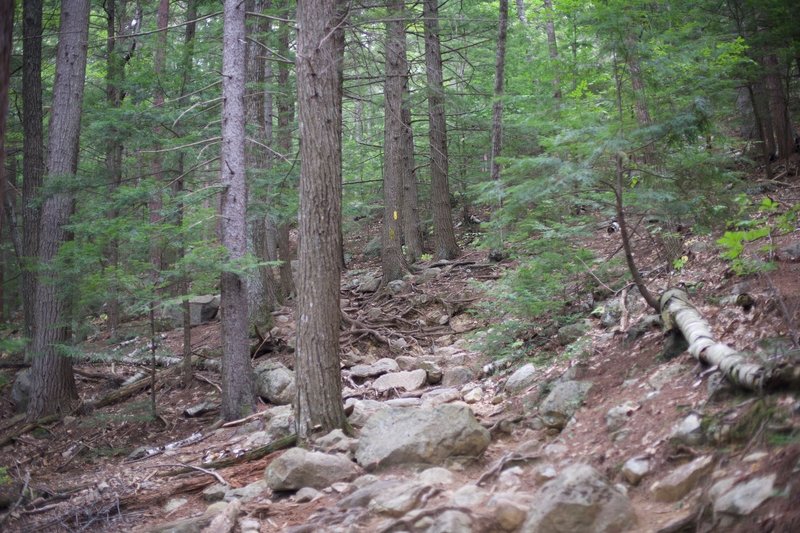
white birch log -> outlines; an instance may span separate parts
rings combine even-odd
[[[723,343],[715,340],[708,323],[691,303],[688,295],[683,289],[670,289],[661,296],[660,304],[663,321],[667,329],[678,328],[687,340],[690,354],[704,364],[717,367],[729,381],[744,388],[757,391],[782,385],[797,387],[800,382],[800,369],[795,365],[784,364],[771,368],[748,361],[744,354]]]

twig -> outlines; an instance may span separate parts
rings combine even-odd
[[[268,414],[268,411],[262,411],[240,419],[224,423],[221,427],[225,428],[230,427],[236,426],[249,421],[255,418],[257,418]]]
[[[180,463],[165,463],[154,465],[146,465],[142,467],[147,468],[174,467],[182,467],[187,469],[199,471],[208,475],[215,477],[221,484],[226,485],[230,484],[216,471],[207,469],[197,466],[178,462]]]
[[[207,378],[198,373],[194,373],[194,377],[201,381],[203,381],[211,385],[217,389],[220,393],[222,393],[222,389],[221,388],[218,384]]]

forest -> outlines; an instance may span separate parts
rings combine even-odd
[[[800,455],[800,232],[800,133],[800,11],[789,0],[222,0],[0,0],[0,513],[0,528],[73,530],[344,531],[790,531],[800,523],[795,466]],[[447,466],[455,480],[362,479],[405,463]],[[570,515],[569,486],[588,483],[610,507],[590,517]],[[422,433],[400,451],[385,450],[407,419],[415,430],[442,433],[428,446]],[[193,515],[215,480],[227,505]],[[738,458],[764,476],[745,476],[714,453]],[[187,507],[158,511],[167,499],[183,493],[196,497]],[[197,462],[210,449],[231,447],[249,433],[248,446]],[[694,465],[681,488],[663,495],[669,480]],[[459,493],[493,484],[491,500]],[[696,417],[697,429],[655,437]],[[65,483],[71,471],[95,474],[91,481]],[[712,470],[729,485],[698,485]],[[628,475],[629,462],[649,463],[645,473]],[[260,482],[260,496],[230,495]],[[308,477],[292,482],[292,460]],[[630,484],[630,495],[611,484],[616,477]],[[451,443],[443,435],[464,418]],[[562,475],[541,473],[551,462]],[[553,509],[532,505],[550,497]],[[357,493],[366,504],[346,504]]]

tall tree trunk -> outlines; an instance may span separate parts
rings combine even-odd
[[[341,125],[338,114],[341,103],[340,81],[342,56],[333,34],[343,31],[344,4],[336,0],[308,0],[299,2],[297,13],[298,32],[296,63],[301,153],[299,230],[298,321],[296,361],[297,399],[295,403],[295,415],[298,438],[303,442],[316,433],[324,434],[336,428],[345,428],[346,420],[342,404],[339,347],[340,304],[341,192],[342,167],[341,152]]]
[[[278,62],[278,85],[279,89],[277,101],[277,140],[280,151],[288,157],[293,148],[291,127],[294,116],[294,96],[290,90],[289,65],[284,62]],[[288,220],[280,219],[277,223],[277,236],[278,256],[281,262],[279,269],[282,300],[290,297],[296,292],[291,265],[292,257],[290,246],[290,224]],[[284,57],[289,57],[289,24],[285,20],[280,22],[278,32],[278,51]],[[286,8],[284,15],[288,18],[290,14],[287,1],[283,3]]]
[[[2,230],[4,221],[6,217],[5,208],[7,187],[5,157],[6,159],[5,139],[6,123],[8,108],[8,92],[10,77],[10,61],[13,44],[13,26],[14,4],[13,0],[0,0],[0,238],[2,238]],[[0,263],[0,322],[4,321],[4,277],[5,263],[4,258]]]
[[[404,127],[402,114],[403,100],[403,85],[407,72],[407,64],[405,58],[405,43],[404,0],[390,0],[388,4],[389,17],[386,23],[387,36],[385,50],[384,121],[384,142],[383,189],[384,207],[381,262],[384,283],[402,278],[409,271],[402,253],[401,241],[402,235],[401,215],[402,187],[404,179],[402,174],[405,169],[403,162],[404,154],[403,142],[404,138]]]
[[[36,290],[35,258],[38,253],[39,231],[41,212],[39,201],[39,192],[45,171],[44,156],[41,66],[42,52],[42,20],[43,0],[24,0],[23,5],[23,63],[22,67],[23,109],[23,177],[21,206],[22,214],[21,272],[23,309],[26,337],[33,339],[33,300]]]
[[[406,249],[406,258],[409,263],[413,263],[420,259],[423,253],[423,244],[419,211],[418,190],[415,163],[413,129],[411,122],[412,116],[406,79],[405,87],[403,91],[403,105],[401,110],[403,126],[403,168],[402,216],[403,236]]]
[[[446,122],[442,64],[438,17],[438,0],[424,0],[423,6],[426,71],[428,89],[429,134],[431,173],[431,195],[434,232],[434,256],[436,260],[456,258],[460,252],[455,238],[450,201],[447,132]]]
[[[69,335],[65,320],[65,304],[58,293],[57,276],[52,263],[60,246],[68,237],[65,227],[72,210],[73,197],[65,192],[56,192],[45,199],[42,211],[38,255],[40,271],[44,276],[37,285],[34,301],[34,335],[32,343],[31,393],[27,413],[28,420],[33,420],[47,414],[68,412],[77,403],[78,397],[70,360],[62,351]],[[90,0],[75,0],[62,4],[60,30],[49,132],[48,173],[56,180],[75,174],[77,170],[79,136],[87,53],[88,25]]]
[[[188,272],[184,271],[180,282],[179,293],[185,296],[181,306],[183,319],[182,383],[184,387],[188,387],[193,380],[193,373],[191,360],[192,354],[191,345],[192,341],[190,305],[188,295],[190,291],[190,277]],[[197,0],[187,0],[185,37],[184,42],[185,47],[182,62],[182,78],[180,96],[185,97],[189,92],[189,84],[193,70],[194,48],[197,13]],[[185,209],[185,203],[181,195],[185,188],[184,183],[184,153],[179,153],[178,166],[179,177],[174,181],[174,194],[178,197],[177,224],[180,228],[183,224]],[[181,260],[186,254],[186,246],[184,241],[178,251]]]
[[[558,74],[560,66],[558,63],[559,57],[554,22],[554,16],[552,0],[543,0],[545,15],[545,28],[548,42],[549,54],[551,60],[552,66],[555,70],[556,74],[553,80],[553,96],[556,100],[560,100],[562,96],[561,89],[561,82],[560,75]]]
[[[764,59],[765,72],[764,83],[767,92],[769,109],[773,127],[775,147],[775,155],[781,159],[788,159],[794,149],[794,135],[781,76],[779,71],[780,67],[776,54],[769,54]]]
[[[649,111],[646,98],[644,81],[642,77],[638,51],[638,41],[633,34],[629,34],[626,39],[627,55],[627,61],[634,97],[634,113],[640,128],[645,128],[652,125],[652,120]],[[655,152],[652,145],[648,144],[643,151],[643,163],[652,165],[655,161]]]
[[[261,174],[268,172],[272,165],[272,156],[263,146],[271,146],[273,141],[271,119],[272,98],[266,85],[267,70],[271,78],[271,63],[265,60],[265,55],[256,41],[269,34],[270,28],[268,19],[258,18],[247,30],[254,34],[254,39],[249,39],[247,46],[247,79],[248,93],[245,100],[247,118],[246,122],[255,126],[252,133],[255,142],[246,150],[247,168]],[[276,304],[276,283],[270,266],[260,266],[254,274],[255,287],[250,287],[250,323],[267,324]],[[261,214],[252,220],[252,235],[253,249],[258,259],[263,262],[268,260],[266,241],[266,214]],[[248,8],[248,12],[261,13],[270,3],[256,0]],[[262,206],[266,204],[267,195],[262,192],[258,203]],[[256,196],[251,194],[250,201],[254,202]],[[267,109],[267,96],[270,104]],[[263,213],[264,208],[260,207],[259,211]]]
[[[247,251],[247,239],[246,218],[247,196],[245,155],[245,111],[244,100],[246,88],[246,41],[245,4],[240,0],[224,0],[224,15],[222,87],[223,91],[221,168],[221,183],[223,187],[221,205],[221,222],[222,244],[227,249],[229,262],[242,259]],[[221,301],[220,305],[222,332],[223,367],[222,376],[222,402],[221,415],[224,420],[233,420],[251,413],[255,408],[255,399],[247,333],[248,320],[246,279],[235,271],[225,269],[221,276]]]
[[[759,103],[756,98],[752,83],[748,83],[746,87],[752,108],[755,126],[760,142],[762,155],[765,163],[765,175],[767,179],[772,179],[772,171],[770,157],[771,154],[767,137],[767,131],[764,125],[762,112],[760,108]]]
[[[519,20],[524,26],[528,26],[528,22],[524,0],[516,0],[516,6],[517,16]],[[549,1],[551,0],[546,0]]]
[[[505,57],[507,33],[508,7],[508,0],[499,0],[499,13],[498,36],[495,67],[494,96],[492,126],[490,176],[492,180],[500,181],[501,168],[497,160],[502,150],[502,126],[504,83]]]
[[[155,81],[155,87],[153,97],[153,106],[158,114],[163,107],[165,98],[162,79],[166,62],[167,32],[169,17],[169,0],[159,0],[157,15],[157,32],[153,65]],[[163,156],[159,153],[154,153],[152,161],[151,172],[156,183],[149,201],[149,219],[153,233],[157,233],[155,227],[162,222],[163,194],[161,187],[164,181],[163,176]],[[156,238],[151,242],[150,254],[154,290],[163,266],[164,246],[161,238]],[[160,139],[163,134],[163,128],[157,126],[154,131],[156,151],[160,148]]]

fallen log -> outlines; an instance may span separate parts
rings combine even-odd
[[[241,455],[207,463],[200,465],[206,469],[218,469],[228,467],[242,463],[256,460],[276,451],[294,446],[297,441],[296,433],[291,435],[278,439],[264,446],[248,451]],[[191,472],[196,468],[190,466],[185,466],[160,474],[161,477],[169,477]]]
[[[666,329],[678,328],[689,344],[688,352],[703,364],[718,368],[725,378],[737,385],[747,389],[758,391],[783,387],[800,388],[800,367],[790,362],[784,362],[771,366],[750,362],[743,353],[715,340],[708,323],[691,303],[688,295],[683,289],[669,289],[661,296],[660,303],[662,319]]]

